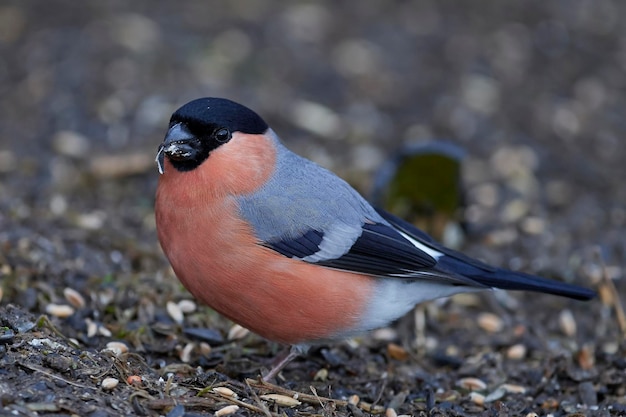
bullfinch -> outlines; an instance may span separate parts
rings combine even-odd
[[[345,181],[314,163],[289,151],[263,119],[247,107],[223,98],[200,98],[185,104],[172,115],[166,136],[158,150],[156,160],[160,174],[156,195],[155,210],[158,239],[177,277],[194,296],[231,320],[268,339],[292,346],[291,352],[266,375],[266,380],[274,377],[285,364],[316,342],[342,338],[387,325],[407,313],[418,303],[459,293],[495,288],[533,291],[586,300],[596,295],[588,289],[540,277],[491,266],[443,246],[409,223],[371,205]]]

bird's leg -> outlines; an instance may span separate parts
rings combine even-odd
[[[272,367],[263,377],[263,381],[268,382],[275,378],[284,368],[287,365],[292,361],[301,355],[307,352],[309,347],[304,345],[292,345],[289,349],[287,354],[278,356],[272,365]]]

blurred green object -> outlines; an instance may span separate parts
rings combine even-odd
[[[464,193],[461,177],[461,165],[464,155],[463,149],[449,142],[440,141],[410,144],[401,149],[384,163],[375,176],[372,200],[375,205],[411,222],[437,239],[445,242],[451,226],[460,231],[461,212],[464,207]]]

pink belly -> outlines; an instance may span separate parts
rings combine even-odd
[[[338,271],[287,258],[258,244],[249,226],[236,217],[237,210],[233,199],[195,210],[187,211],[161,200],[157,192],[156,211],[159,241],[178,278],[194,296],[225,316],[267,339],[289,344],[337,337],[357,326],[373,290],[373,277]]]

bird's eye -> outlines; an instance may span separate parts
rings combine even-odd
[[[223,143],[228,141],[231,137],[231,132],[226,128],[221,128],[214,133],[214,138],[219,142]]]

